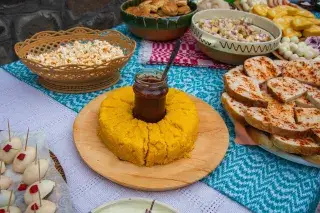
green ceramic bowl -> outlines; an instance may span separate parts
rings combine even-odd
[[[123,20],[131,32],[137,36],[148,40],[161,41],[166,41],[176,39],[182,36],[188,28],[190,26],[192,17],[197,11],[197,7],[196,3],[188,1],[188,4],[191,9],[191,13],[185,15],[173,17],[165,18],[157,18],[159,19],[154,18],[135,16],[124,11],[130,7],[139,5],[143,0],[129,0],[121,5],[121,16]]]

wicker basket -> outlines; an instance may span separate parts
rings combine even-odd
[[[23,42],[20,42],[15,45],[15,52],[21,60],[30,70],[38,75],[40,84],[49,89],[60,92],[75,93],[81,93],[94,91],[106,88],[112,85],[118,81],[120,76],[120,70],[128,61],[134,52],[136,45],[135,41],[130,39],[119,32],[114,30],[103,30],[105,31],[94,30],[87,28],[78,27],[63,31],[46,31],[38,33]],[[125,56],[111,60],[101,65],[95,65],[91,66],[87,65],[67,65],[52,67],[54,66],[46,66],[26,58],[26,55],[30,53],[35,54],[39,54],[53,50],[60,45],[78,40],[97,40],[95,39],[107,41],[112,45],[119,46],[123,51]]]

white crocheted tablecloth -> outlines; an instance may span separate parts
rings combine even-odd
[[[59,160],[65,172],[72,199],[74,212],[81,213],[87,213],[91,210],[109,201],[125,198],[134,197],[142,197],[159,200],[172,206],[182,213],[243,213],[249,211],[237,203],[231,200],[203,183],[198,182],[188,187],[177,190],[165,192],[143,192],[129,189],[113,183],[100,176],[90,169],[81,159],[77,152],[73,142],[72,131],[73,122],[77,114],[73,111],[50,98],[41,92],[16,79],[7,73],[0,68],[0,129],[6,129],[6,124],[8,117],[13,131],[27,131],[28,126],[33,131],[41,131],[45,133],[48,144]]]

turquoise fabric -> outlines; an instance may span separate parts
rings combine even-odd
[[[309,212],[313,213],[315,210],[320,197],[320,170],[318,169],[304,166],[290,162],[275,156],[257,147],[239,145],[234,143],[235,134],[233,125],[220,103],[220,96],[223,91],[223,74],[227,71],[223,70],[215,70],[207,68],[183,67],[173,66],[169,73],[169,83],[170,87],[174,87],[196,96],[209,103],[212,107],[218,111],[225,121],[228,127],[230,135],[230,144],[226,156],[218,168],[207,177],[202,180],[205,183],[243,205],[254,212],[287,212],[294,213]],[[144,67],[152,67],[149,65],[144,66],[137,63],[138,59],[138,53],[140,46],[140,40],[131,35],[123,24],[115,28],[137,41],[137,48],[134,55],[129,62],[121,72],[121,79],[117,84],[106,90],[84,94],[63,94],[49,91],[42,87],[37,82],[37,77],[33,74],[19,61],[3,66],[6,71],[22,81],[36,88],[76,112],[78,112],[90,101],[99,95],[107,91],[127,85],[132,85],[135,74]],[[152,66],[162,69],[165,66]]]

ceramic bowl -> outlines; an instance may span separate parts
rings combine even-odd
[[[197,11],[197,7],[196,3],[189,1],[188,4],[191,9],[191,13],[185,15],[173,17],[165,18],[153,18],[147,17],[135,16],[124,11],[130,7],[139,5],[143,0],[131,0],[126,2],[121,5],[121,16],[130,31],[135,35],[141,38],[154,41],[167,41],[176,39],[182,36],[190,26],[192,17]]]
[[[196,13],[192,18],[191,30],[193,35],[196,39],[198,43],[200,50],[210,57],[214,59],[228,64],[232,64],[236,65],[241,64],[248,58],[255,56],[262,55],[266,55],[277,49],[281,39],[282,33],[280,29],[271,21],[263,17],[257,16],[257,15],[241,11],[228,10],[218,9],[209,9],[211,10],[206,10]],[[206,32],[199,28],[197,24],[200,19],[227,18],[239,19],[243,17],[249,18],[253,20],[253,25],[262,30],[267,32],[271,35],[272,39],[266,42],[243,42],[221,38]]]

